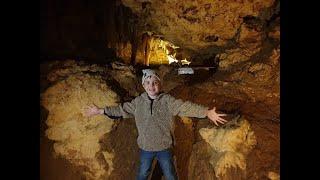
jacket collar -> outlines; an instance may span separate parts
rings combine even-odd
[[[148,96],[147,92],[142,93],[141,95],[145,100],[150,101],[151,101]],[[160,92],[160,93],[154,100],[154,101],[158,101],[160,98],[161,100],[161,98],[165,93],[164,92]]]

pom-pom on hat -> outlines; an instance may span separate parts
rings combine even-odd
[[[142,72],[143,73],[142,78],[142,84],[144,84],[144,82],[146,79],[151,77],[154,76],[160,81],[160,77],[159,76],[154,70],[150,69],[143,69]]]

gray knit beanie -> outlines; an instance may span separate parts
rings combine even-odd
[[[160,82],[160,77],[159,76],[154,70],[150,69],[144,69],[142,70],[143,74],[142,79],[142,84],[144,84],[145,79],[149,78],[153,76],[155,76]]]

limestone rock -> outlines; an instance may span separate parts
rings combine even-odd
[[[84,62],[77,62],[74,60],[69,59],[62,62],[57,61],[53,62],[49,65],[51,70],[50,71],[47,76],[47,79],[52,82],[64,79],[70,75],[82,72],[103,72],[105,68],[95,65],[97,64],[89,65],[85,65]]]
[[[228,49],[224,52],[217,55],[220,61],[219,66],[220,68],[224,70],[229,68],[229,67],[233,65],[233,66],[238,64],[242,62],[249,61],[252,56],[259,52],[261,49],[263,37],[263,33],[247,26],[245,25],[241,25],[240,30],[239,38],[238,40],[239,46],[231,49]]]
[[[210,92],[214,92],[215,96],[221,96],[220,101],[225,101],[225,99],[234,99],[236,104],[240,102],[243,104],[241,109],[243,113],[247,110],[246,115],[252,116],[254,112],[262,112],[255,115],[254,116],[259,119],[279,119],[280,113],[279,109],[280,103],[280,46],[276,44],[271,46],[266,43],[258,53],[260,54],[247,57],[242,55],[236,56],[244,52],[240,49],[227,51],[219,56],[225,58],[221,63],[223,71],[218,71],[212,81],[208,81],[204,82],[199,85],[202,89]],[[259,106],[255,105],[250,108],[245,108],[243,107],[250,104],[248,103],[259,103]],[[239,61],[243,56],[243,62]],[[253,109],[257,108],[257,111],[253,111]]]
[[[137,78],[134,70],[132,66],[129,66],[122,63],[116,62],[112,63],[112,65],[113,69],[109,71],[110,76],[112,76],[120,85],[123,88],[132,96],[136,96],[139,94],[138,89],[139,82]]]
[[[237,168],[244,170],[246,169],[246,165],[245,158],[248,153],[252,150],[256,143],[256,139],[254,133],[250,128],[248,121],[244,119],[239,120],[241,121],[235,123],[233,126],[224,128],[214,128],[210,129],[206,128],[200,129],[199,133],[203,138],[212,148],[212,154],[210,159],[210,163],[214,168],[215,173],[218,178],[225,175],[228,169],[232,167]]]
[[[120,58],[125,61],[125,62],[129,64],[131,62],[132,48],[132,44],[129,42],[125,42],[127,43],[120,43],[112,44],[108,44],[109,49],[110,48],[114,48],[115,50],[116,56]]]
[[[276,26],[276,28],[268,33],[268,37],[275,38],[273,39],[278,39],[279,41],[280,37],[280,27],[278,26]]]
[[[263,34],[262,32],[257,30],[253,28],[249,28],[249,27],[245,25],[241,25],[239,38],[238,42],[239,42],[240,47],[248,49],[256,49],[262,45],[262,41],[264,38]]]
[[[270,57],[270,61],[271,61],[273,66],[278,65],[280,60],[280,46],[278,47],[272,51],[272,53]]]
[[[105,159],[107,163],[109,168],[108,167],[107,176],[108,176],[110,175],[114,168],[113,169],[113,165],[114,153],[110,153],[107,151],[103,151],[102,153],[104,157],[104,159]]]
[[[164,92],[168,92],[175,88],[176,87],[180,85],[185,81],[184,77],[178,75],[177,69],[172,66],[165,65],[161,65],[159,68],[158,73],[163,82],[162,85],[162,89]]]
[[[274,172],[270,171],[268,174],[268,178],[271,180],[280,180],[280,175]]]
[[[140,25],[142,30],[152,31],[163,36],[167,40],[192,52],[202,50],[214,46],[225,46],[230,39],[234,38],[238,30],[243,22],[243,18],[248,16],[257,17],[266,9],[271,7],[275,0],[267,0],[261,1],[257,0],[249,1],[198,1],[189,0],[159,1],[145,0],[141,1],[127,0],[122,0],[123,4],[131,9],[142,21]]]
[[[280,22],[280,17],[278,17],[273,24],[273,26],[272,26],[270,31],[268,33],[268,37],[272,38],[276,40],[280,40],[280,24],[279,26]]]
[[[249,60],[251,56],[258,52],[260,49],[261,48],[253,49],[248,49],[236,48],[234,49],[226,50],[225,52],[217,55],[217,56],[220,60],[219,66],[221,70],[224,70],[230,68],[230,67],[238,64],[239,63],[244,62]]]
[[[80,72],[75,74],[69,75],[66,79],[59,81],[49,88],[42,94],[41,103],[49,112],[49,113],[46,123],[49,127],[46,131],[46,136],[50,139],[54,141],[54,150],[56,154],[65,158],[75,165],[78,166],[84,166],[86,170],[84,173],[88,179],[98,179],[112,170],[112,163],[109,162],[111,158],[107,158],[103,161],[100,161],[97,157],[97,153],[101,151],[99,140],[107,133],[111,131],[114,121],[103,115],[94,116],[89,118],[84,116],[84,108],[89,105],[94,104],[100,107],[117,105],[119,99],[118,95],[107,86],[100,76],[93,76]],[[111,155],[104,157],[112,157]],[[105,152],[103,153],[109,155]]]

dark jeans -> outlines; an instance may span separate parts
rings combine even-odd
[[[137,180],[146,180],[148,177],[150,173],[153,159],[156,157],[159,163],[166,180],[176,180],[177,178],[175,168],[173,162],[172,154],[170,150],[154,151],[145,151],[141,149],[140,150],[140,165],[138,173]]]

